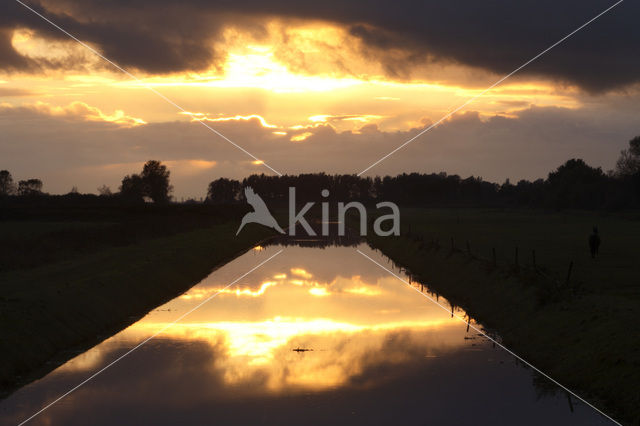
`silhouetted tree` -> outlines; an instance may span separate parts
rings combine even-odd
[[[126,175],[122,182],[120,189],[121,195],[125,200],[137,202],[143,201],[144,197],[148,197],[156,203],[160,204],[169,202],[170,198],[170,193],[173,188],[169,183],[169,177],[170,173],[166,166],[155,160],[149,160],[144,166],[141,174]]]
[[[150,160],[144,165],[141,177],[144,184],[146,195],[150,197],[155,203],[167,203],[170,199],[170,194],[173,188],[170,184],[169,181],[170,172],[165,165],[162,165],[161,162],[154,160]]]
[[[240,198],[241,190],[242,186],[239,181],[225,178],[220,178],[210,183],[208,187],[207,196],[207,202],[215,204],[224,204],[237,202]]]
[[[27,180],[23,180],[19,181],[18,186],[18,194],[22,196],[29,196],[38,195],[42,194],[42,188],[43,184],[41,180],[37,179],[29,179]]]
[[[640,204],[640,173],[637,186],[616,177],[605,175],[601,168],[593,168],[580,159],[571,159],[549,174],[547,180],[539,179],[533,182],[521,180],[514,186],[508,179],[501,185],[485,181],[480,177],[473,176],[463,179],[459,176],[443,173],[421,174],[415,173],[364,179],[354,175],[328,175],[324,173],[277,176],[252,175],[244,179],[239,187],[237,181],[222,178],[209,183],[207,201],[217,203],[228,203],[242,200],[242,187],[250,186],[267,202],[278,205],[286,205],[288,201],[288,187],[296,187],[296,203],[331,201],[349,201],[356,200],[371,204],[381,201],[392,201],[405,206],[513,206],[599,209],[604,208],[625,208]],[[322,189],[328,189],[331,194],[326,198],[321,196]],[[637,196],[633,195],[632,188],[636,188]]]
[[[128,175],[123,178],[120,188],[120,192],[122,197],[126,200],[132,202],[142,202],[143,198],[146,194],[146,191],[144,183],[140,175],[135,174],[131,175]]]
[[[594,168],[588,165],[582,159],[571,159],[561,166],[554,172],[550,173],[547,180],[552,201],[556,207],[561,207],[596,208],[605,204],[609,178],[603,172],[601,168]]]
[[[0,173],[0,196],[6,196],[15,194],[16,190],[16,187],[10,172],[6,170],[2,170]]]
[[[623,178],[635,175],[640,173],[640,136],[637,136],[629,141],[629,149],[625,150],[622,150],[619,158],[616,164],[616,175]]]

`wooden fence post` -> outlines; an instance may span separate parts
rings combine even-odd
[[[532,251],[532,259],[534,271],[536,268],[536,253],[534,248]]]
[[[571,275],[573,266],[573,261],[570,261],[570,262],[569,266],[566,280],[565,285],[568,285]]]

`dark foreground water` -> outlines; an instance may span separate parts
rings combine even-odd
[[[357,253],[353,247],[305,248],[289,246],[278,256],[207,303],[27,423],[35,425],[334,425],[338,424],[521,425],[610,424],[594,410],[534,376],[515,359],[457,319]],[[254,249],[219,269],[183,295],[149,313],[143,319],[0,402],[0,424],[19,424],[37,411],[264,260],[282,248],[273,246]],[[363,245],[358,248],[391,269],[387,259]],[[457,316],[465,312],[455,309]]]

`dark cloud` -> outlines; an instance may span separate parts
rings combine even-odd
[[[83,41],[97,45],[105,56],[121,65],[159,74],[187,70],[202,70],[216,62],[216,54],[210,42],[220,34],[221,22],[214,19],[207,19],[208,13],[198,14],[192,8],[166,5],[161,11],[149,5],[140,4],[136,7],[115,4],[107,8],[102,1],[78,5],[68,2],[55,3],[55,7],[45,2],[27,2],[31,7]],[[7,10],[0,22],[0,67],[5,69],[32,70],[45,66],[54,67],[65,67],[77,65],[73,63],[48,63],[20,56],[10,44],[11,30],[18,28],[28,28],[36,31],[40,36],[57,40],[69,40],[67,36],[19,4],[11,1],[0,6],[3,13]],[[62,13],[61,5],[69,8]]]
[[[398,3],[381,3],[379,8],[369,8],[368,25],[351,25],[351,32],[364,40],[371,46],[377,46],[384,50],[405,48],[414,55],[407,59],[414,62],[427,57],[435,61],[451,61],[480,68],[501,74],[507,74],[596,15],[615,2],[601,0],[556,2],[548,0],[511,2],[507,1],[479,2],[468,0],[456,0],[444,2],[407,2],[406,7],[398,7]],[[523,74],[541,76],[579,85],[590,91],[599,91],[619,87],[637,82],[640,68],[640,57],[635,53],[640,39],[640,32],[634,22],[640,10],[639,3],[625,2],[564,42],[524,69]],[[386,55],[381,54],[383,62]]]
[[[429,62],[458,63],[502,74],[508,73],[612,4],[613,0],[569,0],[565,1],[537,0],[479,2],[475,0],[465,0],[417,2],[412,0],[390,1],[337,1],[311,2],[284,0],[264,1],[193,0],[178,2],[167,0],[81,0],[31,0],[30,4],[74,34],[99,46],[107,56],[123,65],[154,73],[202,69],[219,63],[225,54],[214,50],[213,44],[225,26],[238,26],[259,36],[265,32],[262,22],[271,17],[327,20],[341,24],[365,43],[364,54],[381,62],[390,75],[409,77],[413,69]],[[523,73],[578,85],[591,92],[620,88],[637,82],[640,78],[640,56],[637,49],[640,39],[637,23],[640,7],[638,2],[626,1],[525,69]],[[8,43],[8,30],[20,26],[32,27],[46,36],[59,38],[63,36],[13,1],[6,1],[0,8],[0,60],[3,68],[29,68],[28,60],[19,56]]]
[[[0,27],[0,65],[2,70],[4,71],[25,70],[31,68],[31,62],[26,58],[22,56],[17,52],[16,52],[11,43],[11,38],[12,32],[8,29]]]
[[[31,12],[28,12],[25,8],[15,1],[3,2],[0,6],[0,70],[7,71],[22,71],[29,70],[33,71],[38,68],[37,64],[31,59],[20,55],[12,46],[11,39],[14,29],[19,28],[30,28],[34,29],[43,28],[47,25],[43,20]],[[37,8],[42,11],[39,7]]]

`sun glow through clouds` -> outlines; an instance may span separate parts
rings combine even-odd
[[[211,61],[193,69],[177,67],[177,71],[153,72],[125,62],[120,65],[138,78],[133,79],[110,66],[73,40],[45,38],[39,31],[25,28],[11,30],[11,47],[35,66],[43,66],[42,73],[24,72],[0,75],[2,102],[7,104],[6,111],[45,102],[49,109],[37,108],[38,113],[64,120],[109,123],[120,128],[140,128],[139,134],[121,138],[131,142],[114,154],[100,154],[100,158],[118,157],[109,163],[141,162],[142,152],[158,152],[145,146],[150,140],[163,140],[164,152],[161,159],[179,168],[174,171],[176,197],[200,198],[207,170],[234,178],[264,170],[263,158],[269,164],[271,148],[282,149],[289,146],[293,155],[309,158],[308,150],[357,150],[362,157],[362,140],[368,138],[375,144],[422,129],[469,99],[479,94],[498,77],[490,72],[457,64],[434,61],[414,66],[404,75],[393,74],[379,59],[381,52],[367,50],[364,42],[343,25],[317,21],[294,21],[275,16],[263,21],[264,32],[258,36],[243,26],[225,25],[211,43]],[[485,124],[500,117],[519,123],[523,115],[536,108],[583,109],[586,99],[577,87],[538,78],[513,78],[477,98],[463,111]],[[168,129],[189,121],[205,123],[251,153],[255,157],[230,160],[227,153],[220,152],[216,163],[191,163],[187,168],[187,161],[209,160],[211,154],[200,140],[201,131],[160,132],[161,136],[148,136],[162,125]],[[430,149],[447,161],[421,163],[417,166],[432,172],[454,156],[447,153],[457,144],[438,141]],[[106,172],[80,185],[80,191],[93,191],[104,183],[116,188],[122,176]],[[57,174],[50,187],[53,193],[68,189],[71,180],[80,182],[81,178],[66,171]],[[341,162],[318,156],[318,167],[336,168],[332,172],[348,171]],[[289,170],[303,170],[307,162],[283,157],[283,167]],[[465,118],[458,112],[439,127],[464,127],[454,121]],[[184,112],[159,99],[148,88],[156,90],[188,112]],[[107,151],[113,144],[100,141],[99,151]],[[68,64],[68,69],[47,68],[48,64]],[[104,46],[89,44],[106,56]],[[190,142],[175,145],[182,136]],[[220,142],[214,134],[211,147]],[[89,170],[77,165],[74,170]]]

